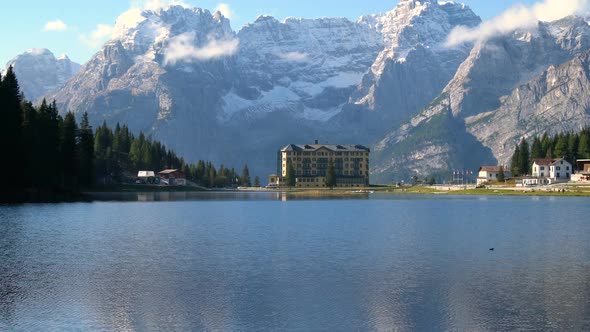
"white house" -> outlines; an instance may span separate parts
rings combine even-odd
[[[497,181],[499,176],[501,166],[481,166],[479,170],[477,181],[477,184],[480,185],[488,182]],[[504,169],[504,177],[507,178],[511,177],[511,175],[509,171],[505,166]]]
[[[537,159],[533,160],[532,171],[532,175],[540,179],[542,183],[548,183],[548,184],[560,182],[565,182],[569,181],[573,172],[573,168],[571,163],[562,158],[557,159]]]
[[[155,181],[155,176],[156,176],[154,171],[139,171],[137,176],[137,180],[136,183],[143,184],[153,184]]]

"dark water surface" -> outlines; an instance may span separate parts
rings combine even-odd
[[[418,197],[372,196],[368,199],[295,200],[276,194],[223,195],[149,194],[129,199],[155,202],[111,202],[45,205],[0,206],[0,331],[100,330],[227,331],[428,331],[457,330],[476,331],[523,330],[590,331],[590,200],[584,198]]]

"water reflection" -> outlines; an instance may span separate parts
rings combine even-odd
[[[271,200],[284,201],[282,202],[297,200],[350,200],[369,199],[371,195],[362,193],[336,193],[296,192],[250,192],[228,191],[212,191],[210,192],[151,192],[129,193],[91,193],[90,198],[96,201],[102,201],[107,202],[111,201],[138,202],[162,202],[185,201],[250,201]]]
[[[575,198],[462,198],[373,196],[348,200],[291,198],[281,193],[269,193],[208,199],[197,199],[189,193],[159,194],[138,194],[134,204],[107,202],[88,204],[35,205],[0,207],[0,330],[249,330],[264,331],[287,330],[481,330],[562,330],[581,331],[590,329],[590,250],[587,200]]]

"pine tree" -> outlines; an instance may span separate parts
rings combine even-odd
[[[334,166],[332,162],[330,162],[328,168],[326,175],[326,181],[325,179],[326,185],[326,186],[332,189],[337,185],[337,182],[335,170]]]
[[[566,159],[571,162],[575,164],[577,159],[579,159],[578,156],[578,152],[580,135],[578,134],[571,134],[569,138],[568,145],[568,154]]]
[[[0,147],[3,156],[0,165],[0,171],[3,176],[3,181],[0,187],[0,200],[18,200],[22,194],[23,188],[23,174],[24,176],[23,153],[24,149],[23,142],[23,130],[22,126],[23,122],[21,105],[22,97],[17,79],[12,67],[9,67],[5,76],[1,79],[0,86]]]
[[[524,175],[528,174],[529,173],[530,163],[530,157],[529,146],[527,141],[524,137],[523,139],[520,146],[519,157],[519,174]]]
[[[88,115],[85,111],[80,125],[79,136],[79,149],[78,151],[80,175],[80,184],[82,187],[89,188],[93,186],[95,181],[94,158],[94,136],[92,128],[89,122]]]
[[[254,185],[254,187],[261,187],[260,179],[259,176],[255,176]]]
[[[560,135],[555,146],[554,153],[557,158],[567,158],[568,156],[568,140],[567,136],[563,135]]]
[[[498,179],[497,177],[498,182],[505,182],[505,177],[504,166],[500,166],[498,174]]]
[[[291,162],[289,160],[287,163],[286,177],[285,178],[287,185],[291,188],[295,186],[296,184],[296,177],[294,169]]]
[[[543,145],[541,139],[538,138],[540,137],[535,137],[532,147],[531,152],[531,159],[540,159],[544,158],[545,154],[543,151]]]
[[[79,167],[78,163],[77,142],[76,136],[78,130],[75,118],[72,112],[68,112],[64,119],[60,135],[60,149],[62,160],[62,164],[61,166],[63,174],[62,185],[65,190],[72,192],[77,192],[78,190]]]
[[[516,177],[521,176],[520,169],[520,146],[516,145],[511,162],[511,171],[512,175]]]
[[[540,158],[546,158],[547,154],[548,154],[550,149],[552,148],[553,144],[551,139],[547,133],[544,133],[542,139],[541,138],[542,146],[542,153]]]
[[[578,154],[577,152],[578,157],[582,159],[586,159],[590,158],[590,135],[587,133],[582,132],[580,136],[580,139],[578,147]]]
[[[241,178],[241,183],[243,186],[250,187],[252,186],[250,177],[249,170],[247,164],[246,164],[243,169]]]

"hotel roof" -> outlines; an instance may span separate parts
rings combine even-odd
[[[370,152],[369,148],[362,145],[341,145],[319,144],[291,144],[280,150],[283,152],[293,151],[296,152],[314,152],[319,150],[323,148],[335,152]]]

